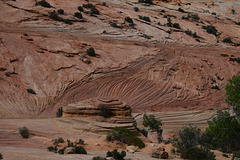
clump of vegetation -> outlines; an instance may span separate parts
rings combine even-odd
[[[240,25],[240,22],[235,22],[236,25]]]
[[[198,39],[194,39],[198,42],[200,42],[200,40]]]
[[[62,15],[64,14],[64,10],[62,9],[61,9],[57,10],[58,15],[59,14],[63,14]]]
[[[117,149],[112,150],[114,151],[109,151],[105,154],[108,154],[105,156],[110,157],[112,157],[116,160],[124,160],[125,155],[126,157],[126,152],[124,151],[118,152]]]
[[[88,9],[92,9],[90,8],[94,7],[94,5],[90,3],[86,3],[88,4],[83,4],[83,7]]]
[[[213,35],[217,36],[217,30],[214,26],[210,25],[206,26],[202,26],[202,28],[206,30],[209,34],[213,34]]]
[[[54,140],[53,144],[56,146],[60,143],[64,143],[64,139],[60,137],[60,138]]]
[[[229,55],[227,54],[221,54],[222,57],[229,57]]]
[[[182,20],[183,19],[189,20],[189,18],[184,16],[182,16]]]
[[[124,144],[133,145],[138,146],[140,148],[144,148],[145,146],[145,145],[141,139],[134,134],[135,133],[126,128],[120,127],[116,127],[112,129],[108,134],[106,139],[108,140],[106,141],[115,141],[115,140],[120,142]]]
[[[115,28],[119,28],[119,27],[116,23],[112,22],[114,23],[110,23],[111,26]]]
[[[234,16],[236,12],[235,9],[232,9],[231,11]]]
[[[138,131],[144,135],[146,137],[148,137],[148,131],[145,129],[138,129]]]
[[[29,136],[29,131],[27,127],[21,127],[23,128],[19,128],[19,134],[24,138],[28,138]]]
[[[178,8],[178,11],[184,13],[185,12],[184,9],[180,8]]]
[[[54,146],[50,146],[46,149],[48,149],[48,151],[52,152],[57,153],[57,149],[58,150],[56,146],[52,147]]]
[[[36,94],[36,93],[33,89],[29,88],[28,90],[27,88],[27,92],[31,94]]]
[[[240,151],[236,152],[233,152],[232,160],[234,160],[235,156],[236,158],[240,158]]]
[[[85,11],[84,10],[82,6],[78,6],[78,10],[81,12]]]
[[[180,29],[180,27],[179,23],[174,23],[173,26],[175,28]]]
[[[5,72],[5,76],[10,77],[11,74],[9,72]]]
[[[106,158],[98,156],[97,157],[93,157],[92,160],[106,160]]]
[[[100,13],[98,9],[93,6],[91,9],[90,15],[95,15],[93,14],[99,15]]]
[[[126,16],[125,21],[131,24],[133,24],[133,22],[132,18],[128,17],[127,18]]]
[[[0,159],[3,159],[3,156],[0,152]]]
[[[228,59],[231,61],[235,61],[239,63],[240,63],[240,58],[232,58],[232,57]]]
[[[80,12],[76,12],[75,11],[74,16],[80,19],[82,19],[83,18],[81,13]]]
[[[206,150],[202,147],[194,147],[186,149],[181,152],[181,157],[185,159],[192,160],[216,160],[215,157],[214,153],[212,152],[209,151],[211,150]]]
[[[62,117],[62,107],[61,107],[59,108],[58,109],[58,110],[56,114],[56,117]]]
[[[138,0],[139,4],[140,3],[153,4],[153,0]]]
[[[38,2],[36,2],[36,5],[39,5],[43,7],[49,8],[53,7],[47,2],[48,1],[42,0]]]
[[[83,148],[85,147],[80,146],[76,146],[74,147],[75,149],[75,154],[87,154],[87,151]]]
[[[232,41],[230,37],[226,38],[224,38],[223,41],[225,43],[232,43]]]
[[[137,12],[139,11],[139,8],[138,7],[134,7],[134,11]]]
[[[199,20],[200,18],[198,14],[196,13],[188,13],[188,19],[190,19],[190,18],[195,21]]]
[[[218,85],[214,85],[213,87],[212,85],[212,89],[220,90],[219,86]]]
[[[148,22],[151,22],[150,18],[146,16],[143,16],[139,15],[139,19],[141,19]]]
[[[106,6],[106,2],[104,2],[103,1],[102,6]]]
[[[168,27],[172,27],[173,26],[172,21],[170,18],[167,18],[167,22],[168,20],[167,25]]]
[[[96,55],[95,51],[93,47],[89,47],[91,48],[87,49],[87,55],[92,56],[92,57],[96,56]]]
[[[107,107],[103,106],[101,106],[100,109],[99,116],[101,116],[107,118],[111,116],[111,113]]]

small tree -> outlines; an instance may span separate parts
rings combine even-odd
[[[58,108],[58,110],[56,114],[56,117],[62,117],[62,107],[60,108]]]
[[[108,157],[112,157],[116,160],[124,160],[125,155],[126,157],[126,152],[124,151],[118,152],[117,149],[112,150],[114,151],[108,151],[106,156]]]
[[[19,128],[19,132],[22,137],[24,138],[28,138],[29,136],[29,131],[27,127],[21,127],[23,128]]]
[[[99,116],[105,117],[106,118],[110,117],[110,112],[108,108],[104,106],[101,106],[100,109]]]
[[[1,153],[0,154],[0,159],[3,159],[3,157]]]
[[[92,57],[96,56],[94,48],[90,47],[91,48],[87,49],[87,55],[92,56],[94,56]]]
[[[149,127],[149,130],[153,132],[157,132],[158,136],[158,142],[160,143],[162,140],[162,130],[161,128],[162,124],[160,120],[156,119],[154,115],[152,114],[148,115],[144,114],[143,117],[143,123],[142,123],[145,127]]]

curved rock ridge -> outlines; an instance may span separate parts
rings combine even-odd
[[[93,99],[89,99],[72,104],[70,104],[65,107],[64,106],[62,110],[63,112],[63,117],[88,116],[98,116],[100,113],[100,109],[101,107],[105,107],[109,110],[111,118],[112,117],[118,116],[127,117],[131,117],[131,113],[132,111],[130,107],[125,103],[120,101],[120,100],[112,98],[95,98]]]

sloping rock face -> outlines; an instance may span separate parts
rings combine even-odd
[[[126,103],[122,102],[117,99],[103,98],[98,98],[94,99],[90,99],[78,102],[73,104],[69,104],[67,107],[63,107],[63,117],[82,116],[98,116],[100,112],[100,108],[102,107],[106,107],[110,112],[111,116],[131,116],[131,109]]]

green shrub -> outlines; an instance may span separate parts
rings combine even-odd
[[[3,156],[0,152],[0,159],[3,159]]]
[[[83,4],[83,7],[89,9],[93,7],[94,7],[94,5],[90,3],[86,4]]]
[[[93,157],[92,160],[106,160],[106,158],[98,156],[97,157]]]
[[[221,54],[222,57],[229,57],[229,55],[227,54]]]
[[[138,0],[138,3],[142,3],[153,4],[153,0]]]
[[[182,20],[183,19],[189,20],[189,18],[184,16],[182,16]]]
[[[235,9],[233,9],[231,10],[233,15],[236,13]]]
[[[56,11],[58,12],[56,13],[60,14],[64,14],[64,10],[62,9],[60,9]]]
[[[232,43],[232,41],[230,37],[226,38],[224,38],[223,41],[225,43]]]
[[[90,14],[93,15],[95,14],[98,15],[100,14],[99,10],[94,7],[92,7],[91,10]]]
[[[180,29],[180,27],[179,23],[174,23],[173,26],[175,28]]]
[[[81,13],[80,12],[76,12],[75,11],[74,16],[80,19],[82,19],[83,18]]]
[[[240,58],[232,58],[232,57],[228,59],[231,61],[235,61],[239,63],[240,63]]]
[[[109,151],[106,153],[106,157],[112,157],[116,160],[124,160],[125,155],[126,157],[126,152],[125,151],[121,151],[121,153],[117,151],[117,149],[112,150],[114,151]]]
[[[192,35],[192,31],[188,30],[185,31],[186,34],[191,36]]]
[[[54,146],[51,146],[47,148],[49,150],[47,151],[54,152],[56,153],[58,149],[57,148],[56,146],[52,147]]]
[[[107,107],[103,106],[101,106],[100,109],[99,116],[101,116],[107,118],[111,116],[111,112],[109,111]]]
[[[19,132],[22,137],[24,138],[28,138],[29,136],[29,131],[27,127],[21,127],[23,128],[19,128]]]
[[[75,153],[78,154],[87,154],[87,151],[83,148],[85,147],[79,146],[75,146]]]
[[[39,5],[43,7],[50,8],[52,7],[47,1],[43,0],[35,3],[37,4],[35,5]]]
[[[185,159],[192,160],[215,160],[215,156],[213,152],[211,152],[208,150],[206,150],[201,147],[200,148],[196,147],[190,147],[192,148],[188,148],[181,151],[181,157]]]
[[[195,31],[193,34],[194,39],[195,38],[197,38],[198,37]]]
[[[92,56],[94,56],[92,57],[96,56],[94,48],[90,47],[91,48],[87,49],[87,55]]]
[[[71,25],[73,24],[71,20],[67,19],[64,19],[64,23]]]
[[[215,85],[211,88],[213,89],[220,90],[219,86],[217,85]]]
[[[64,154],[64,152],[66,148],[66,147],[63,148],[58,150],[59,155],[60,154]]]
[[[82,6],[78,6],[78,10],[82,12],[84,11],[83,7]]]
[[[107,141],[115,141],[115,140],[120,142],[124,144],[133,145],[138,146],[140,148],[144,148],[145,146],[145,145],[141,139],[136,136],[133,132],[126,128],[120,127],[116,127],[114,128],[108,133],[107,137]]]
[[[185,12],[182,8],[178,8],[179,13],[180,12],[184,12],[183,13]]]
[[[3,73],[6,75],[4,76],[10,77],[11,73],[7,72]]]
[[[146,138],[148,135],[148,131],[146,129],[142,129],[138,131],[141,132]]]
[[[144,114],[143,117],[143,123],[142,123],[145,127],[149,127],[150,130],[154,132],[154,131],[158,131],[160,130],[162,125],[161,120],[156,119],[154,115],[152,114],[148,115]]]
[[[28,88],[30,89],[27,89],[27,92],[32,94],[36,94],[36,92],[32,89]]]
[[[104,2],[103,1],[102,6],[106,6],[106,2]]]
[[[118,25],[117,24],[113,22],[114,23],[110,23],[111,26],[115,28],[118,28]]]
[[[128,17],[126,17],[125,20],[127,22],[133,24],[133,22],[132,18]]]
[[[198,39],[194,39],[198,42],[200,42],[200,40]]]
[[[240,158],[240,151],[236,152],[233,152],[232,160],[234,160],[235,157]]]
[[[62,107],[61,107],[59,108],[58,109],[58,110],[56,114],[56,117],[62,117]]]
[[[139,11],[139,8],[138,7],[134,7],[134,11],[137,12]]]
[[[230,157],[226,154],[224,153],[223,153],[222,152],[222,156],[228,158]]]
[[[67,147],[75,147],[73,143],[74,142],[72,142],[69,140],[67,140]]]
[[[141,19],[148,22],[151,22],[150,18],[146,16],[143,16],[139,15],[139,19]]]
[[[167,21],[168,21],[167,24],[168,27],[172,27],[173,25],[170,18],[168,16]]]
[[[55,139],[53,143],[56,147],[59,143],[64,143],[64,139],[62,138],[57,138],[59,139]]]
[[[58,16],[59,15],[55,12],[57,11],[51,11],[53,12],[49,12],[49,17],[54,20],[59,21],[64,21],[64,19]]]
[[[217,36],[217,30],[214,26],[210,25],[206,26],[202,26],[202,28],[206,30],[209,34],[213,34],[213,35]]]
[[[188,18],[190,19],[191,18],[192,20],[196,20],[195,21],[200,19],[199,15],[195,13],[188,13]]]

